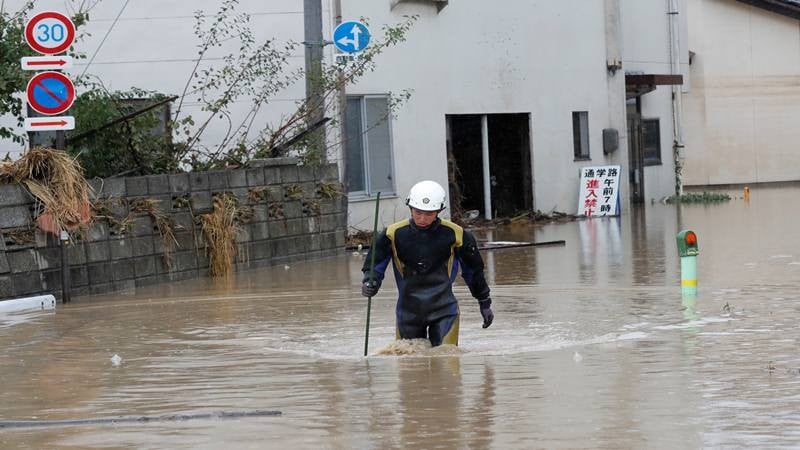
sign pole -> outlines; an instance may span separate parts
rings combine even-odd
[[[72,57],[55,55],[67,51],[74,41],[76,27],[70,18],[62,13],[54,11],[45,11],[36,14],[27,21],[24,32],[24,37],[30,48],[45,56],[35,57],[22,57],[21,62],[22,70],[49,70],[34,75],[28,83],[26,90],[28,108],[46,116],[54,116],[65,112],[70,108],[76,97],[74,85],[70,79],[59,71],[72,66]],[[25,131],[39,131],[56,130],[55,149],[62,151],[66,150],[65,130],[75,129],[74,117],[69,116],[49,117],[33,117],[29,115],[25,120]],[[62,228],[59,235],[61,258],[61,279],[62,303],[70,303],[70,267],[67,249],[69,238],[68,232]]]
[[[66,230],[61,230],[60,235],[60,242],[61,262],[62,270],[61,275],[62,287],[62,304],[69,303],[71,300],[70,292],[71,288],[70,267],[67,249],[67,246],[69,242],[69,236]]]

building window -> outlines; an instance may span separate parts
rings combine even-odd
[[[346,110],[346,126],[347,140],[345,149],[346,153],[346,167],[349,193],[370,196],[380,192],[384,194],[394,194],[392,153],[391,144],[389,100],[387,96],[348,96]]]
[[[660,123],[659,119],[643,119],[642,122],[643,159],[644,165],[661,165],[660,127]]]
[[[574,156],[575,160],[590,160],[589,145],[588,111],[578,111],[572,113],[573,136],[574,148]]]

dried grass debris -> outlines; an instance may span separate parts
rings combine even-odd
[[[66,152],[42,147],[37,147],[28,151],[17,161],[0,163],[0,178],[24,185],[37,200],[37,207],[43,206],[39,222],[44,231],[72,230],[87,226],[91,219],[91,209],[89,205],[89,196],[91,188],[83,176],[83,170],[76,160]]]
[[[342,184],[338,182],[319,182],[317,187],[318,193],[321,198],[328,199],[336,199],[340,198],[344,196],[344,188]]]
[[[290,184],[285,187],[286,197],[293,200],[298,200],[302,198],[305,192],[303,186],[294,184]]]
[[[176,226],[175,220],[166,214],[157,207],[161,200],[148,198],[146,199],[140,199],[135,201],[131,208],[131,213],[144,213],[150,216],[154,222],[157,230],[162,239],[164,262],[168,270],[172,271],[173,253],[174,247],[179,245],[174,234]]]
[[[251,207],[239,205],[236,197],[228,193],[215,195],[213,201],[213,212],[200,215],[202,229],[206,242],[206,249],[209,260],[209,272],[212,277],[228,277],[232,272],[234,259],[237,255],[236,238],[242,223],[249,221],[253,213]],[[244,253],[238,252],[241,257],[247,256]]]

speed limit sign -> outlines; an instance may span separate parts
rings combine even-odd
[[[75,39],[75,26],[71,19],[67,16],[59,12],[51,11],[45,11],[35,15],[28,20],[25,27],[25,38],[30,47],[41,54],[48,55],[54,55],[65,51],[71,46]]]

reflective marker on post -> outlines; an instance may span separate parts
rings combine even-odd
[[[697,263],[696,258],[699,253],[697,236],[695,232],[690,230],[684,230],[678,233],[677,238],[678,252],[681,259],[681,282],[682,294],[685,296],[689,295],[694,296],[697,292]]]

